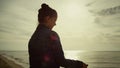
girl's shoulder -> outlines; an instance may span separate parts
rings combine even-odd
[[[52,30],[50,36],[51,40],[59,40],[59,36],[58,36],[57,32],[53,31]]]

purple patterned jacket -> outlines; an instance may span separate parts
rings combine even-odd
[[[29,54],[29,58],[30,68],[60,68],[60,66],[67,68],[82,68],[82,66],[83,62],[76,60],[65,59],[63,50],[62,49],[62,48],[59,37],[57,33],[49,29],[45,26],[41,24],[39,25],[38,26],[36,30],[32,36],[29,42],[28,46]]]

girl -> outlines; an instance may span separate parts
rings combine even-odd
[[[66,59],[64,56],[64,54],[60,41],[58,34],[56,32],[52,31],[52,29],[56,24],[57,16],[57,12],[53,9],[48,6],[49,5],[44,4],[40,5],[42,6],[39,10],[38,16],[38,20],[39,24],[36,30],[32,36],[29,42],[29,46],[28,44],[29,50],[29,56],[30,64],[30,68],[60,68],[60,66],[67,68],[87,68],[87,65],[81,61],[75,60]]]

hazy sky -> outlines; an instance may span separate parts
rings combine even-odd
[[[38,23],[37,20],[38,9],[40,8],[42,3],[46,3],[51,7],[55,9],[58,13],[57,25],[55,26],[53,30],[55,30],[59,35],[60,36],[62,45],[64,50],[109,50],[120,51],[120,0],[0,0],[0,50],[27,50],[28,42],[32,34],[36,28]]]

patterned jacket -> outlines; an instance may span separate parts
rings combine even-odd
[[[63,50],[62,49],[62,48],[59,37],[57,33],[49,29],[45,26],[41,24],[39,25],[38,26],[36,30],[32,36],[29,42],[28,46],[29,54],[29,58],[30,68],[60,68],[60,66],[67,68],[82,68],[82,66],[83,62],[76,60],[65,59]]]

